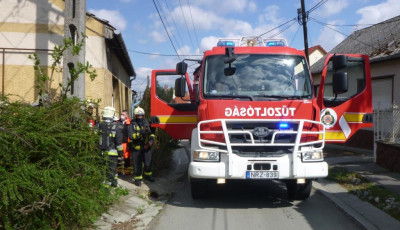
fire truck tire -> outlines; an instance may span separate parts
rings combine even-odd
[[[298,184],[297,185],[296,180],[287,180],[286,183],[287,191],[289,199],[296,200],[303,200],[307,199],[310,195],[311,194],[312,182],[311,180],[306,180],[306,183],[302,184]]]
[[[197,199],[206,197],[208,192],[208,185],[207,180],[196,179],[190,178],[191,194],[193,199]]]

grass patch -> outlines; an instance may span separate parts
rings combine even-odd
[[[145,210],[145,206],[143,205],[138,207],[137,208],[136,210],[138,214],[143,214]]]
[[[365,178],[360,173],[354,172],[349,172],[345,169],[341,167],[334,167],[330,166],[329,170],[329,174],[327,179],[334,181],[340,184],[346,188],[349,192],[355,195],[361,199],[370,203],[376,207],[382,210],[396,219],[400,221],[400,197],[399,195],[388,190],[369,181]]]

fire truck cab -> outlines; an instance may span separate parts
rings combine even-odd
[[[156,122],[152,126],[164,129],[175,139],[191,139],[190,163],[188,171],[193,199],[207,195],[209,183],[224,183],[228,180],[281,180],[286,183],[289,199],[305,199],[309,197],[313,179],[322,178],[328,176],[328,165],[324,160],[323,149],[326,142],[334,142],[345,143],[358,129],[372,126],[372,107],[371,80],[368,56],[352,54],[330,54],[326,58],[320,84],[315,86],[303,51],[288,47],[284,39],[266,40],[255,37],[245,37],[240,39],[221,39],[215,47],[205,52],[191,78],[187,73],[187,63],[183,61],[177,64],[176,69],[160,70],[153,70],[151,81],[151,116]],[[171,85],[163,88],[162,85]]]

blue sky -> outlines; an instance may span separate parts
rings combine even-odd
[[[300,49],[304,49],[303,32],[302,28],[297,21],[297,10],[300,6],[300,0],[143,0],[87,0],[87,10],[102,19],[108,20],[114,27],[121,31],[137,76],[133,84],[133,89],[139,92],[143,91],[146,85],[146,76],[150,74],[152,69],[174,69],[176,64],[179,60],[176,54],[185,55],[199,55],[191,58],[201,58],[202,53],[216,44],[216,39],[229,37],[256,36],[266,33],[262,38],[285,38],[291,46]],[[354,31],[391,18],[400,14],[400,0],[305,0],[306,11],[318,7],[309,12],[308,31],[308,37],[309,47],[320,45],[327,51],[329,51]],[[168,37],[154,3],[155,3],[172,40],[173,45]]]

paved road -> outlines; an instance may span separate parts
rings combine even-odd
[[[193,230],[200,229],[219,229],[238,229],[242,230],[259,229],[322,229],[326,230],[331,229],[362,229],[348,216],[339,209],[334,204],[319,193],[313,190],[309,199],[305,201],[291,201],[287,199],[285,184],[274,181],[234,181],[221,186],[216,187],[213,193],[205,199],[195,200],[191,199],[189,183],[186,180],[182,187],[178,189],[173,197],[166,205],[159,215],[150,223],[147,229],[154,230],[159,230],[172,229],[176,230],[189,229]]]

